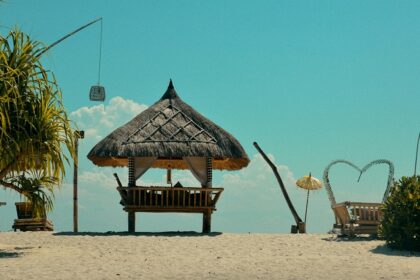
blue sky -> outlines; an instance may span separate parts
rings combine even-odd
[[[280,166],[288,189],[298,211],[303,216],[306,193],[294,187],[294,180],[310,172],[320,179],[325,167],[334,159],[347,159],[360,166],[379,158],[389,159],[395,164],[396,178],[413,173],[416,138],[420,129],[419,105],[420,101],[420,2],[415,1],[101,1],[38,1],[8,0],[0,6],[0,31],[4,36],[11,27],[18,26],[37,40],[48,44],[93,19],[103,16],[102,83],[106,88],[107,98],[104,104],[89,102],[88,95],[90,86],[97,83],[100,24],[95,24],[53,48],[42,60],[53,71],[62,89],[66,108],[78,127],[87,131],[87,138],[80,143],[80,231],[126,230],[126,215],[119,206],[111,169],[95,167],[85,156],[97,141],[158,100],[164,92],[171,77],[182,99],[232,134],[241,142],[252,161],[249,168],[236,172],[215,172],[215,184],[226,188],[213,218],[213,230],[236,232],[288,232],[293,220],[273,176],[252,145],[255,140]],[[374,167],[356,184],[357,174],[345,167],[338,166],[330,172],[337,200],[356,200],[379,201],[386,187],[387,166]],[[139,214],[137,231],[200,230],[201,221],[198,215]],[[325,190],[311,193],[307,230],[314,232],[326,232],[332,227],[333,218]],[[56,195],[56,207],[51,216],[58,230],[71,230],[72,207],[71,168],[69,165],[67,181]],[[0,190],[0,200],[7,201],[8,206],[0,208],[0,230],[9,230],[14,216],[13,202],[19,199],[11,192]],[[146,182],[163,182],[164,171],[153,170],[141,178]],[[177,178],[196,184],[191,175],[180,171]],[[117,169],[120,177],[125,178],[127,170]]]

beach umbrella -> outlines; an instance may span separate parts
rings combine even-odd
[[[310,172],[309,176],[304,176],[301,178],[297,180],[296,185],[301,188],[307,190],[307,198],[306,202],[305,215],[304,222],[306,223],[307,212],[309,196],[309,191],[312,190],[316,190],[322,188],[322,184],[320,180],[314,177],[313,178]]]

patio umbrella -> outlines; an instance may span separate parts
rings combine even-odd
[[[307,190],[307,198],[305,212],[305,217],[304,222],[306,223],[307,212],[309,196],[309,192],[310,190],[314,190],[322,188],[322,184],[321,181],[316,178],[311,176],[311,172],[309,175],[310,176],[304,176],[301,178],[297,180],[296,185],[299,187]]]

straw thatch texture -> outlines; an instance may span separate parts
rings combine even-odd
[[[114,131],[101,141],[89,152],[88,157],[93,163],[99,166],[128,166],[128,157],[157,157],[158,159],[151,167],[166,168],[169,164],[172,168],[183,169],[189,168],[182,157],[213,157],[213,169],[236,170],[247,166],[249,162],[248,156],[238,141],[230,134],[203,116],[181,100],[178,96],[171,81],[168,89],[159,101],[138,115],[132,120]]]

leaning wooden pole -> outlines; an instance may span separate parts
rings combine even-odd
[[[284,196],[290,210],[296,222],[296,226],[292,226],[291,232],[294,233],[305,233],[306,231],[305,224],[299,216],[292,203],[284,185],[284,184],[276,167],[262,150],[256,142],[252,143],[272,169],[277,180],[279,184],[281,190]]]
[[[72,36],[82,30],[95,23],[99,21],[102,21],[102,17],[97,19],[96,19],[82,26],[68,34],[59,39],[44,49],[36,56],[37,58],[41,56],[46,52],[56,45],[63,41],[69,37]]]

